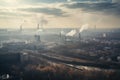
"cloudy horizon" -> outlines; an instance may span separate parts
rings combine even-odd
[[[41,24],[41,19],[45,18],[43,19],[48,23],[44,23],[44,28],[77,28],[81,27],[81,25],[85,24],[89,24],[91,29],[93,27],[94,27],[96,24],[97,28],[120,28],[120,7],[120,1],[118,0],[1,0],[0,3],[0,28],[19,28],[19,27],[22,23],[24,29],[25,28],[36,28],[36,27],[38,23]]]

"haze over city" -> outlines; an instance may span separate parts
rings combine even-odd
[[[95,24],[97,28],[120,28],[120,22],[119,24],[120,18],[120,1],[118,0],[79,0],[0,0],[0,28],[15,28],[17,29],[22,23],[24,29],[25,28],[36,28],[36,25],[41,23],[41,20],[43,20],[44,24],[44,28],[79,28],[84,24],[89,24],[89,28],[93,28]]]
[[[120,80],[120,0],[0,0],[0,80]]]

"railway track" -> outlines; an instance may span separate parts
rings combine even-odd
[[[70,60],[61,59],[55,56],[52,56],[47,54],[36,52],[33,53],[29,53],[29,56],[34,56],[36,58],[41,59],[41,58],[45,60],[46,60],[46,62],[50,63],[48,62],[53,63],[57,63],[58,64],[59,63],[67,66],[70,67],[80,70],[81,70],[81,68],[77,66],[81,66],[85,67],[83,66],[87,67],[91,67],[105,69],[119,69],[120,65],[120,64],[112,63],[103,63],[89,62],[78,62]]]

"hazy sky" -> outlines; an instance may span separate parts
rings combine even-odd
[[[18,27],[22,24],[24,28],[36,28],[37,24],[37,23],[41,23],[41,20],[43,20],[44,26],[46,28],[63,27],[81,27],[81,25],[86,24],[90,24],[88,25],[92,28],[95,24],[97,27],[98,28],[120,28],[120,0],[0,0],[0,28],[20,28]]]

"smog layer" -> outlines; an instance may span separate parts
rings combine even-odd
[[[22,25],[21,25],[19,30],[9,29],[0,29],[0,80],[119,80],[120,78],[119,76],[120,72],[120,38],[119,33],[120,35],[120,29],[103,29],[89,28],[89,24],[85,24],[80,27],[82,28],[53,28],[47,29],[39,28],[39,23],[37,29],[22,29]],[[47,23],[46,21],[43,22]]]

